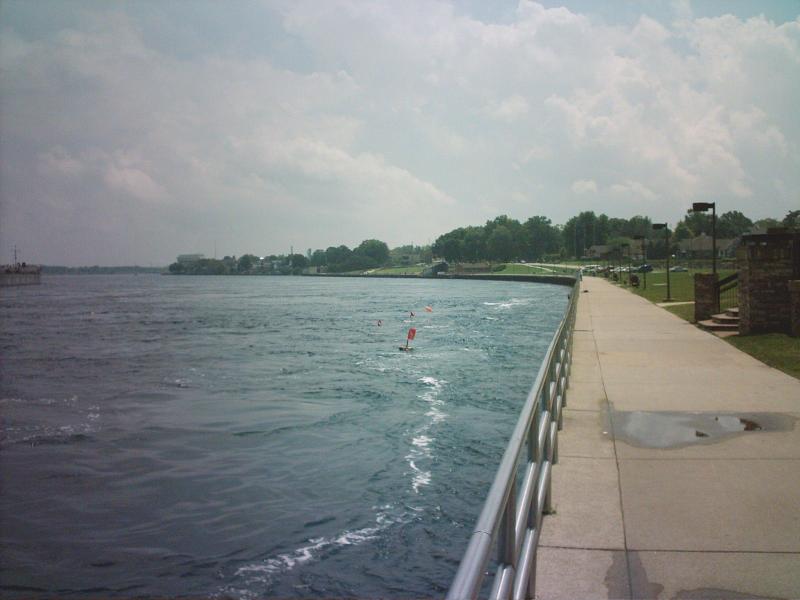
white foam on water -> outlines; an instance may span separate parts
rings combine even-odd
[[[239,567],[234,573],[234,577],[243,579],[246,587],[228,586],[220,591],[224,598],[230,595],[246,600],[263,596],[263,592],[254,591],[253,586],[266,586],[272,583],[276,575],[288,572],[318,558],[320,554],[329,549],[358,545],[377,538],[380,532],[394,524],[400,522],[399,518],[391,515],[391,504],[380,507],[373,507],[378,509],[375,519],[375,526],[352,530],[347,530],[337,535],[330,537],[309,538],[306,544],[288,552],[279,554],[260,562]]]
[[[502,302],[484,302],[483,304],[486,306],[490,306],[495,307],[496,311],[498,309],[506,310],[517,306],[521,306],[526,305],[530,303],[530,299],[511,298],[510,300]]]
[[[447,415],[441,408],[445,402],[439,397],[439,393],[447,382],[431,376],[422,376],[418,381],[430,387],[417,397],[428,404],[428,409],[424,415],[429,419],[414,431],[410,447],[405,459],[410,469],[411,481],[411,488],[415,494],[420,494],[420,489],[430,484],[432,480],[432,472],[418,465],[422,461],[431,461],[433,457],[431,445],[435,438],[430,435],[431,428],[446,419]]]

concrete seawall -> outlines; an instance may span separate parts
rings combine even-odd
[[[496,275],[488,274],[466,275],[457,275],[453,274],[441,275],[434,277],[424,277],[417,275],[395,274],[383,274],[379,275],[361,274],[354,274],[322,273],[320,274],[306,274],[302,276],[311,277],[347,277],[362,278],[385,279],[405,279],[428,280],[472,280],[495,281],[509,281],[539,283],[544,283],[571,286],[575,283],[575,277],[566,275]]]

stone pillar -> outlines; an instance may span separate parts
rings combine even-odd
[[[694,292],[695,296],[694,317],[696,322],[708,319],[717,312],[718,308],[717,304],[716,287],[718,276],[714,274],[695,273],[694,278]]]
[[[789,282],[790,298],[790,334],[794,337],[800,337],[800,280],[794,280]]]
[[[744,261],[740,264],[739,291],[740,307],[740,333],[744,335],[770,332],[789,333],[791,329],[791,300],[789,281],[800,279],[800,236],[794,233],[778,232],[771,232],[765,235],[751,235],[743,237]]]

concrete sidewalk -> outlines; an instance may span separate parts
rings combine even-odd
[[[556,514],[545,517],[538,555],[537,598],[569,598],[800,598],[800,381],[764,365],[730,345],[639,297],[598,278],[585,278],[579,304],[574,346],[574,363],[563,430],[559,435],[559,462],[553,470],[553,504]]]

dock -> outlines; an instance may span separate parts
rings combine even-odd
[[[723,341],[641,298],[602,279],[588,277],[582,281],[573,351],[573,364],[563,429],[559,435],[559,461],[553,472],[553,513],[545,519],[538,551],[536,597],[541,599],[580,598],[800,598],[800,381],[767,366]]]

